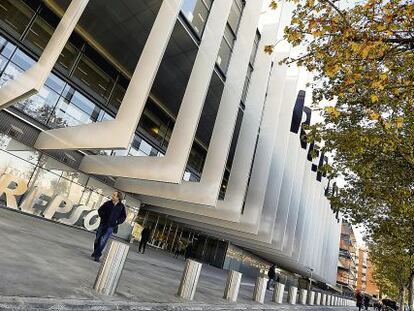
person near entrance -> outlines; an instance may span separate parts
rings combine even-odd
[[[98,214],[100,218],[100,224],[98,228],[96,233],[96,237],[94,243],[94,249],[91,255],[95,261],[99,262],[100,258],[109,238],[113,232],[117,234],[118,226],[124,222],[126,218],[126,210],[124,205],[121,201],[123,200],[123,194],[119,191],[115,191],[112,195],[111,199],[103,204],[98,210]]]
[[[276,281],[276,266],[274,263],[269,269],[267,275],[268,275],[268,279],[267,288],[268,290],[272,290],[271,289]]]
[[[141,238],[139,248],[139,253],[140,251],[143,255],[145,252],[146,246],[151,236],[151,228],[147,226],[142,230],[141,234]]]

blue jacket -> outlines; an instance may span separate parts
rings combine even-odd
[[[113,200],[110,200],[106,202],[98,209],[98,213],[101,219],[101,225],[103,225],[108,228],[111,227],[113,228],[120,224],[121,224],[125,221],[126,217],[126,213],[125,206],[120,202],[118,202],[115,206],[112,201]]]

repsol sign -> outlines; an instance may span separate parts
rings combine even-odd
[[[99,225],[100,221],[97,210],[85,205],[75,203],[66,196],[53,194],[53,189],[42,189],[36,186],[29,188],[26,180],[9,174],[3,174],[0,178],[0,198],[4,198],[7,207],[20,210],[26,213],[41,216],[67,225],[83,227],[87,230],[92,231],[96,229]],[[125,223],[130,223],[135,215],[132,213],[128,213],[128,217]],[[23,198],[19,205],[18,200]]]
[[[324,164],[327,163],[328,159],[323,152],[319,152],[319,148],[315,148],[315,144],[313,142],[309,144],[307,140],[306,134],[304,126],[310,126],[312,112],[310,108],[304,105],[305,100],[306,92],[301,89],[298,93],[293,112],[292,117],[290,132],[297,134],[299,134],[299,138],[302,149],[307,149],[307,159],[312,163],[311,170],[316,173],[316,179],[320,182],[325,175],[321,170]],[[317,154],[316,158],[312,157],[313,152]]]

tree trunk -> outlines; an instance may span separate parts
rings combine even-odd
[[[404,291],[405,293],[404,286],[402,285],[400,285],[399,294],[399,310],[404,310]]]
[[[414,310],[414,272],[412,272],[410,276],[409,284],[408,289],[408,304],[410,308],[410,310]]]

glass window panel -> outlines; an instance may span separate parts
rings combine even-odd
[[[39,152],[19,142],[4,134],[0,134],[0,149],[2,149],[8,152],[9,153],[14,155],[24,160],[33,164],[37,164],[40,156]]]
[[[23,71],[22,69],[18,67],[14,64],[10,62],[7,66],[0,78],[0,86],[3,86],[7,81],[16,79]]]
[[[16,34],[20,36],[24,31],[29,22],[34,15],[34,11],[26,4],[21,0],[3,0],[0,4],[0,23],[6,27]]]
[[[242,96],[242,102],[245,103],[247,96],[248,89],[250,84],[250,81],[253,69],[249,66],[246,77],[244,84]]]
[[[67,100],[61,97],[56,107],[55,112],[52,116],[49,122],[49,125],[54,128],[75,126],[77,125],[91,123],[93,122],[92,116],[77,107]]]
[[[34,165],[24,160],[19,158],[14,155],[0,149],[0,176],[4,174],[9,174],[22,179],[28,181],[32,175],[34,171],[35,167]],[[4,137],[0,137],[0,140],[4,138]]]
[[[142,140],[140,146],[139,150],[143,152],[144,154],[149,155],[151,151],[152,147],[151,145],[146,142],[147,141]]]
[[[254,44],[250,58],[250,61],[249,61],[252,66],[254,65],[255,60],[257,53],[260,40],[260,34],[258,33],[256,33],[256,35],[255,39]]]
[[[86,113],[92,115],[95,110],[96,110],[96,106],[94,103],[79,92],[69,85],[67,85],[63,93],[63,96],[69,101],[75,105]]]
[[[191,149],[187,165],[194,169],[197,172],[201,173],[206,155],[206,151],[199,146],[198,144],[194,143],[193,144],[192,149]]]
[[[242,13],[242,8],[239,3],[236,2],[238,1],[233,1],[230,14],[228,19],[228,23],[234,33],[237,33]]]
[[[0,72],[3,71],[3,70],[5,67],[8,61],[8,59],[3,56],[0,55]]]
[[[133,156],[147,156],[147,154],[146,154],[140,150],[138,150],[135,148],[131,148],[128,155]]]
[[[98,117],[97,121],[99,122],[113,120],[114,118],[114,117],[110,115],[103,110],[101,110]]]
[[[83,55],[74,73],[74,77],[78,79],[89,88],[103,98],[107,99],[114,84],[114,80],[100,68],[90,59],[84,55]]]
[[[60,94],[63,90],[66,84],[64,80],[61,79],[54,74],[50,74],[47,79],[45,83],[48,86],[55,91]]]
[[[37,94],[15,104],[14,107],[15,107],[40,122],[46,124],[47,121],[52,114],[55,106],[59,98],[59,94],[58,94],[51,89],[44,85]]]
[[[77,56],[79,54],[79,50],[72,43],[68,42],[67,42],[59,57],[57,61],[57,64],[65,70],[63,71],[69,72],[69,71],[73,66]]]
[[[35,61],[23,52],[22,51],[18,49],[14,54],[11,60],[15,64],[25,71],[29,69],[35,62]]]
[[[205,4],[203,0],[185,0],[182,7],[182,11],[187,20],[195,31],[199,38],[201,38],[203,32],[206,24],[209,13],[208,9]]]
[[[235,33],[230,27],[228,23],[227,25],[224,32],[224,37],[227,41],[227,42],[230,46],[232,48],[234,47],[234,43],[236,39]]]
[[[94,178],[89,178],[87,185],[87,187],[98,193],[104,197],[104,202],[110,198],[115,189],[105,184]]]
[[[29,44],[34,50],[36,52],[40,55],[45,48],[55,29],[47,23],[41,16],[37,16],[34,22],[30,28],[25,38],[24,42]]]
[[[6,58],[9,59],[13,53],[15,51],[16,47],[15,45],[11,43],[1,36],[0,37],[0,54]]]
[[[167,125],[154,113],[147,108],[146,108],[139,124],[139,127],[152,137],[156,139],[155,140],[161,144],[163,141],[168,129]]]
[[[121,104],[126,91],[126,89],[119,84],[116,84],[111,97],[109,101],[110,106],[114,108],[114,109],[116,112],[119,108]]]
[[[217,64],[223,73],[226,74],[227,72],[232,51],[229,45],[225,39],[226,38],[223,38],[221,44],[217,59]]]

